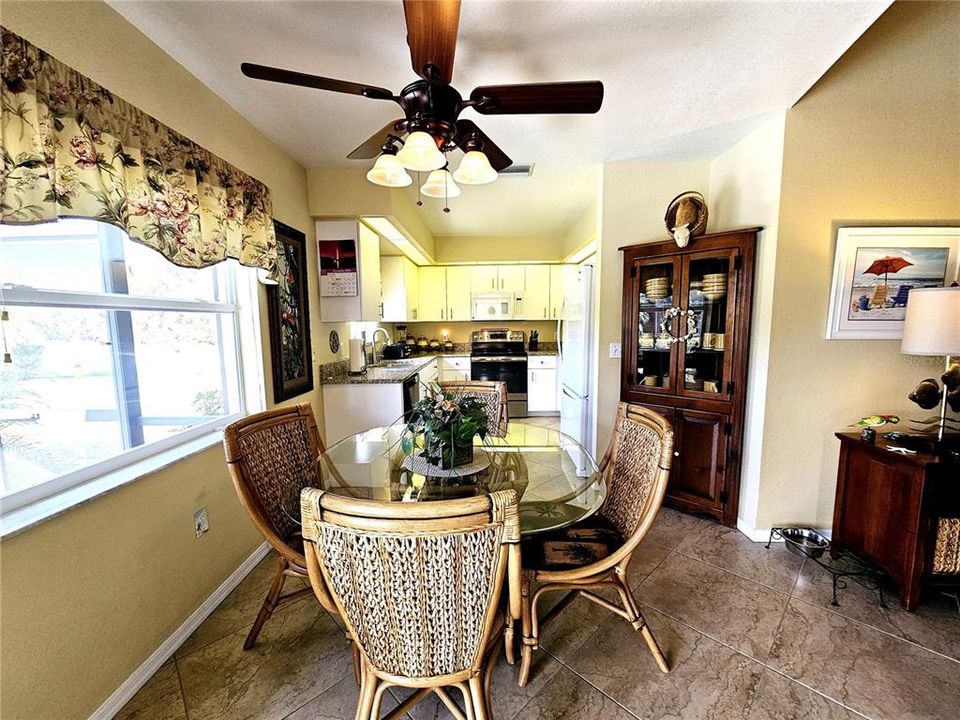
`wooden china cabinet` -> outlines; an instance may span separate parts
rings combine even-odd
[[[666,502],[679,509],[712,515],[727,526],[735,526],[737,520],[756,242],[760,227],[697,236],[683,249],[673,241],[624,247],[623,310],[621,385],[620,399],[646,406],[662,414],[672,423],[675,433],[675,455]]]

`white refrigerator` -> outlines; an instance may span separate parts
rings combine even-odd
[[[557,331],[560,366],[560,387],[561,431],[574,439],[589,453],[595,456],[594,420],[594,400],[591,395],[592,377],[592,352],[594,315],[593,310],[593,282],[594,266],[582,265],[571,269]],[[591,473],[590,461],[572,444],[566,451],[576,465],[580,475],[587,476]]]

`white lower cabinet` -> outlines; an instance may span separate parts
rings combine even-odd
[[[529,412],[559,412],[558,376],[558,367],[557,356],[553,355],[538,356],[540,355],[528,356],[528,375],[527,404]]]
[[[421,386],[428,385],[433,382],[439,381],[440,377],[440,368],[438,359],[433,359],[429,364],[419,371],[419,378]]]
[[[471,364],[470,357],[444,357],[440,358],[440,379],[444,382],[461,382],[471,380]]]

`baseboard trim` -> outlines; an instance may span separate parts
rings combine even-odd
[[[754,528],[741,518],[737,519],[737,529],[752,541],[765,543],[770,540],[771,528]],[[816,530],[826,538],[831,539],[832,531],[828,528],[817,528]],[[783,542],[782,538],[776,537],[772,542]]]
[[[111,720],[173,654],[182,644],[269,552],[271,548],[268,543],[264,542],[185,620],[183,624],[160,645],[90,716],[90,720]]]

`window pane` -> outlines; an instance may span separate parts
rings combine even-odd
[[[232,315],[228,314],[133,311],[131,315],[144,440],[148,442],[165,437],[188,427],[236,412],[239,404],[239,386],[233,341]]]
[[[188,299],[223,302],[227,301],[220,281],[227,266],[223,264],[200,269],[178,267],[154,250],[124,238],[123,249],[127,270],[128,293],[134,295],[154,296],[167,298]]]
[[[0,282],[37,288],[73,291],[104,292],[101,256],[100,223],[87,220],[63,220],[58,222],[27,226],[0,226]]]
[[[5,494],[39,484],[58,476],[106,459],[125,450],[119,419],[106,311],[15,307],[9,309],[8,338],[14,363],[0,365],[0,489]]]

